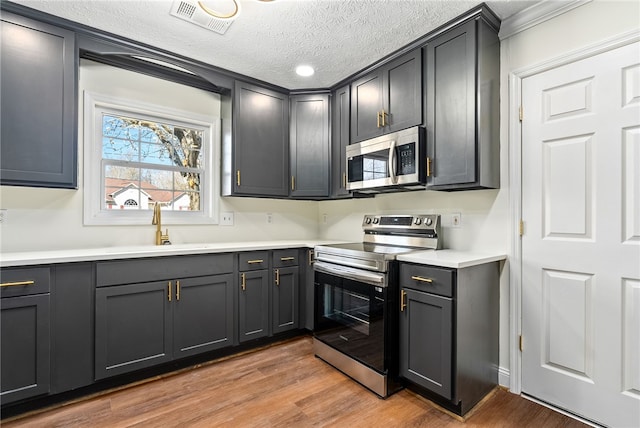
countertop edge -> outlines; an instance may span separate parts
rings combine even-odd
[[[419,264],[460,269],[498,261],[502,261],[507,259],[506,254],[500,253],[483,253],[467,251],[449,250],[440,250],[432,251],[421,251],[400,255],[396,258],[402,262],[407,262]]]

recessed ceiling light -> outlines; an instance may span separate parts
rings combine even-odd
[[[314,71],[313,67],[312,67],[308,65],[301,65],[296,68],[296,73],[301,76],[306,77],[313,75],[315,71]]]

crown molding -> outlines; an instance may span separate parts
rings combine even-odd
[[[545,0],[503,20],[499,33],[500,41],[512,36],[558,16],[583,5],[591,2],[593,0],[570,0],[566,1],[552,0]]]

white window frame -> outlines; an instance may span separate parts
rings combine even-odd
[[[211,117],[157,105],[85,91],[84,96],[84,163],[83,204],[84,208],[83,225],[147,225],[151,223],[152,210],[131,210],[107,209],[104,205],[104,188],[102,168],[102,113],[122,115],[185,126],[203,131],[201,159],[204,164],[204,176],[201,182],[201,211],[162,211],[162,223],[168,225],[195,224],[218,224],[218,202],[219,186],[220,118]]]

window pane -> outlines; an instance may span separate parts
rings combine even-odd
[[[139,127],[131,122],[135,120],[121,116],[119,117],[107,115],[103,115],[103,135],[111,137],[126,139],[138,140],[139,136]]]
[[[175,211],[200,211],[200,194],[197,192],[175,192],[172,208]]]
[[[176,190],[191,191],[200,191],[201,177],[199,173],[194,173],[190,172],[186,173],[175,172],[174,175],[174,184]]]
[[[139,161],[139,147],[137,143],[126,140],[111,138],[103,138],[103,159],[111,159],[135,162]]]
[[[173,150],[173,146],[166,146],[162,144],[154,144],[142,143],[140,146],[141,158],[141,162],[154,164],[165,165],[173,165],[172,154]]]
[[[143,188],[160,189],[173,189],[173,171],[150,169],[141,169],[141,179]]]

